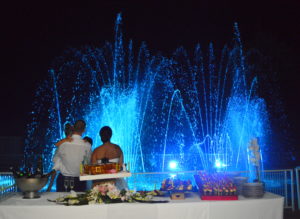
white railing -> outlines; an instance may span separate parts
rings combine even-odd
[[[264,180],[266,188],[266,191],[274,193],[285,197],[285,202],[284,204],[285,208],[292,208],[293,212],[295,210],[295,206],[294,187],[294,182],[293,169],[286,169],[282,170],[265,170],[264,173]]]
[[[300,185],[300,180],[299,176],[300,166],[299,166],[295,168],[296,176],[296,184],[297,198],[298,206],[298,210],[300,210],[300,188],[299,183]]]
[[[294,188],[295,185],[293,175],[293,169],[286,169],[282,170],[267,170],[263,171],[263,180],[265,184],[266,191],[274,193],[285,197],[284,208],[290,208],[295,209],[295,205]],[[160,189],[161,182],[165,179],[176,175],[179,178],[183,180],[190,179],[195,186],[194,175],[200,171],[194,170],[196,171],[188,171],[166,172],[154,172],[132,173],[132,177],[126,179],[130,188],[137,190],[147,190]],[[17,190],[13,176],[11,172],[0,172],[0,200],[1,200],[7,197],[12,193],[17,191]],[[297,193],[298,209],[300,209],[300,202],[299,173],[300,167],[296,167],[296,183]],[[236,175],[247,176],[248,172],[246,171],[239,172],[235,172]]]

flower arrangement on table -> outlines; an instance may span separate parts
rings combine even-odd
[[[248,149],[250,153],[250,154],[249,158],[251,163],[252,163],[255,168],[256,178],[254,181],[257,182],[261,182],[261,157],[260,148],[258,144],[258,140],[257,138],[253,138],[250,142]]]
[[[58,204],[71,205],[77,205],[100,204],[117,203],[126,202],[131,202],[160,203],[164,203],[168,201],[152,201],[153,196],[148,193],[142,192],[136,192],[129,190],[122,189],[120,192],[114,184],[110,183],[104,183],[106,184],[97,185],[92,189],[82,194],[78,194],[72,190],[67,196],[60,197],[55,200],[47,200]]]
[[[237,198],[237,193],[236,195],[237,190],[236,187],[231,179],[227,176],[223,174],[217,174],[219,173],[212,174],[208,174],[204,172],[200,172],[199,175],[195,175],[195,180],[199,188],[200,195],[202,199],[211,200],[236,200]]]

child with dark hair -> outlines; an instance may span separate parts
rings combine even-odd
[[[85,141],[90,143],[92,147],[93,142],[92,138],[91,138],[87,136],[86,136],[82,139]]]

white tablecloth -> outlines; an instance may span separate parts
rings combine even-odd
[[[57,219],[62,218],[69,219],[100,219],[104,218],[111,219],[115,218],[120,219],[190,219],[220,219],[283,219],[283,210],[284,198],[280,196],[270,193],[266,193],[264,197],[260,199],[247,199],[240,196],[238,201],[202,201],[196,193],[189,196],[184,200],[172,200],[168,203],[155,204],[133,203],[105,204],[98,205],[70,206],[59,205],[47,201],[47,199],[54,199],[64,194],[62,193],[43,193],[41,199],[34,199],[30,200],[22,198],[21,194],[17,194],[5,200],[0,202],[0,219]]]

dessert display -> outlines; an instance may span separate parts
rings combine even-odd
[[[185,199],[185,192],[192,191],[193,187],[190,180],[186,180],[186,181],[178,179],[171,179],[170,178],[163,180],[160,191],[166,191],[170,192],[170,198],[173,200],[181,200]]]
[[[201,199],[204,200],[236,200],[238,199],[236,186],[234,184],[232,180],[227,176],[223,174],[216,173],[212,174],[208,174],[204,172],[199,172],[199,174],[194,176],[196,182],[199,189]]]
[[[183,191],[181,192],[188,191],[192,191],[193,187],[190,180],[186,180],[186,181],[178,179],[171,179],[170,178],[163,180],[163,181],[161,185],[161,189],[159,190],[166,191]]]
[[[131,176],[130,172],[126,170],[126,166],[125,163],[121,169],[121,164],[115,163],[105,163],[101,164],[97,164],[93,165],[87,164],[81,165],[80,170],[80,178],[79,176],[80,181],[90,180],[105,179],[122,178]]]
[[[85,174],[92,175],[103,174],[116,173],[120,172],[121,168],[119,164],[117,163],[107,163],[105,164],[88,165],[84,165],[83,168],[83,173]]]

